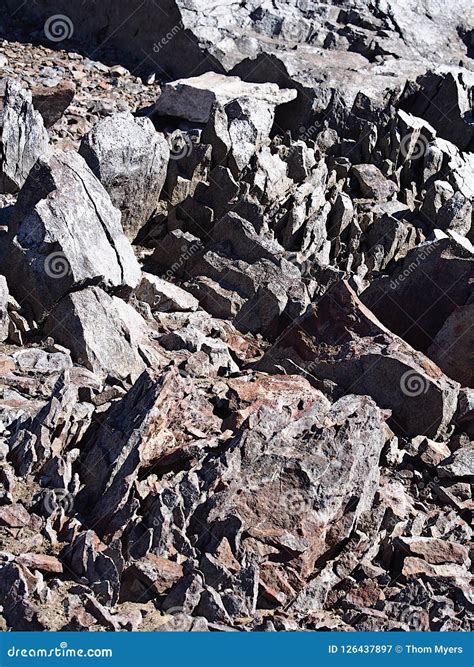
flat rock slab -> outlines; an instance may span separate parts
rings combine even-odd
[[[156,114],[164,116],[174,116],[198,123],[206,123],[209,119],[213,103],[217,101],[223,104],[244,97],[257,101],[267,102],[271,106],[275,106],[289,102],[297,97],[297,91],[290,89],[281,89],[274,83],[257,84],[243,81],[238,77],[224,75],[212,72],[208,72],[199,76],[186,79],[179,79],[164,86],[161,94],[154,107]]]

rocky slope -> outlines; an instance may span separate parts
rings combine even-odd
[[[1,44],[0,229],[0,628],[18,630],[468,630],[472,624],[471,539],[474,414],[473,342],[474,142],[471,4],[458,0],[447,9],[434,0],[399,2],[215,3],[206,10],[179,0],[158,5],[169,17],[142,44],[146,57],[134,74],[118,63],[139,53],[129,33],[139,40],[155,3],[143,3],[115,33],[126,4],[39,2],[21,14],[23,29],[14,26],[18,3],[8,0],[12,15],[1,17],[11,36]],[[79,41],[58,39],[45,18],[64,10]],[[163,70],[181,79],[165,80]]]

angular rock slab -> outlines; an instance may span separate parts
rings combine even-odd
[[[49,151],[49,140],[40,113],[34,109],[30,92],[24,89],[19,81],[8,78],[3,103],[3,119],[1,131],[0,186],[0,192],[7,193],[17,192],[22,187],[38,158]]]
[[[146,345],[147,323],[131,306],[117,297],[112,297],[97,286],[66,295],[50,313],[45,321],[43,329],[46,334],[51,336],[58,342],[71,350],[73,360],[87,368],[102,378],[109,376],[116,379],[136,378],[145,368],[145,363],[141,348]]]
[[[160,115],[177,117],[197,123],[208,123],[212,107],[216,101],[222,104],[247,96],[255,101],[263,101],[274,107],[296,99],[297,91],[289,89],[280,89],[276,84],[270,83],[260,84],[246,82],[235,76],[228,76],[213,72],[207,72],[199,76],[186,79],[181,79],[165,84],[161,94],[154,107],[155,112]]]
[[[165,460],[196,437],[206,438],[206,434],[219,433],[220,420],[212,414],[212,407],[195,393],[193,384],[180,376],[176,368],[172,367],[160,375],[149,371],[143,373],[129,392],[113,409],[101,429],[91,449],[83,461],[82,476],[85,483],[85,493],[90,507],[94,507],[92,519],[100,532],[111,532],[120,525],[121,515],[127,514],[130,491],[140,469],[150,469],[153,465]],[[193,435],[198,426],[200,436]]]
[[[332,405],[321,395],[320,400],[312,403],[295,418],[287,412],[264,407],[249,417],[242,431],[232,442],[227,451],[200,473],[207,480],[216,480],[213,491],[198,509],[189,524],[198,534],[197,546],[203,552],[214,552],[222,536],[228,540],[239,562],[257,555],[268,576],[279,577],[287,592],[300,589],[304,580],[313,572],[316,561],[349,535],[361,513],[371,507],[379,480],[379,457],[389,432],[385,423],[386,416],[369,397],[349,395]]]
[[[128,238],[133,240],[141,228],[149,219],[156,209],[165,180],[170,152],[168,144],[164,137],[158,133],[149,118],[135,118],[129,113],[120,113],[107,117],[95,125],[82,141],[79,152],[110,195],[112,202],[122,213],[122,226]]]
[[[25,301],[38,319],[72,289],[91,282],[100,283],[106,288],[131,290],[139,283],[140,269],[130,244],[124,235],[120,222],[120,213],[112,204],[108,194],[81,157],[72,151],[57,151],[47,159],[39,161],[23,187],[12,215],[16,232],[7,266],[6,275],[14,289],[13,294],[21,302]]]
[[[432,437],[444,434],[456,411],[459,384],[446,376],[433,362],[386,329],[360,301],[345,281],[339,281],[294,325],[287,328],[257,366],[263,370],[269,371],[284,368],[291,372],[301,368],[310,377],[334,381],[344,393],[352,392],[371,396],[379,406],[392,411],[391,427],[398,433],[405,436],[425,435]]]
[[[456,308],[464,306],[470,297],[472,289],[470,283],[474,278],[474,255],[470,250],[453,239],[445,237],[437,241],[422,244],[408,252],[401,265],[394,269],[391,274],[374,281],[361,295],[362,302],[371,309],[378,319],[394,333],[400,336],[416,349],[426,351],[447,319]]]

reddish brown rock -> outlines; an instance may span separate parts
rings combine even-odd
[[[325,379],[336,383],[343,393],[369,394],[383,408],[389,409],[392,413],[391,426],[395,432],[408,436],[423,434],[433,437],[444,432],[456,411],[459,385],[450,379],[431,361],[388,330],[358,298],[355,293],[345,281],[339,281],[309,311],[286,330],[257,366],[262,370],[273,371],[282,367],[291,372],[296,368],[303,370],[308,378]]]
[[[18,504],[8,505],[0,508],[0,525],[5,525],[12,528],[19,528],[27,526],[30,524],[31,518],[28,512],[22,504],[16,503]]]
[[[53,126],[63,115],[65,111],[71,103],[76,92],[76,88],[73,82],[65,80],[53,87],[41,86],[35,86],[32,90],[33,106],[41,115],[46,128]]]
[[[43,554],[27,553],[17,557],[16,561],[22,565],[32,569],[38,570],[49,573],[63,573],[63,565],[56,557]]]

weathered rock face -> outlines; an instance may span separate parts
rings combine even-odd
[[[110,195],[113,205],[122,212],[121,222],[128,239],[133,240],[157,208],[162,188],[164,184],[169,156],[169,147],[163,136],[156,132],[150,120],[146,118],[135,118],[130,114],[124,113],[110,116],[99,122],[83,140],[79,152]]]
[[[90,507],[96,507],[91,519],[98,531],[110,534],[120,529],[117,517],[128,504],[130,492],[140,470],[156,468],[175,458],[186,457],[186,438],[182,432],[182,425],[186,424],[192,439],[192,428],[205,428],[210,436],[219,432],[219,422],[208,409],[207,426],[204,425],[205,415],[198,413],[198,407],[208,407],[195,396],[192,383],[181,378],[174,368],[154,377],[148,371],[140,376],[133,389],[115,408],[104,424],[98,437],[83,462],[83,475],[86,482],[85,494]],[[124,524],[129,520],[125,512]]]
[[[458,307],[464,307],[471,295],[471,283],[474,277],[474,253],[459,242],[449,238],[444,239],[415,248],[408,253],[400,266],[396,267],[391,274],[373,282],[360,298],[389,329],[403,338],[417,349],[425,351],[433,341],[447,319]]]
[[[92,287],[65,295],[49,314],[44,324],[44,331],[60,343],[69,347],[75,360],[101,377],[110,376],[117,379],[134,378],[145,368],[145,362],[142,356],[146,354],[142,346],[146,347],[147,325],[144,319],[129,305],[116,297],[112,297],[98,287]]]
[[[280,601],[301,587],[301,583],[313,570],[316,561],[348,536],[363,511],[371,506],[378,481],[378,459],[385,440],[384,415],[369,398],[346,396],[330,408],[322,398],[290,422],[289,415],[262,408],[251,416],[243,434],[231,443],[230,449],[211,466],[211,476],[220,475],[219,487],[201,507],[191,525],[198,534],[198,544],[201,550],[212,553],[216,547],[224,526],[229,526],[224,535],[236,548],[240,561],[244,553],[261,559],[261,584],[269,588]],[[291,565],[291,579],[285,577],[279,564],[282,560]],[[200,529],[203,524],[210,527],[210,532]]]
[[[405,435],[425,434],[429,436],[442,435],[455,413],[459,385],[448,378],[426,357],[389,332],[359,300],[347,284],[342,281],[333,286],[312,309],[285,332],[268,352],[260,364],[263,370],[283,367],[291,371],[296,368],[301,368],[311,377],[326,379],[336,383],[344,393],[351,392],[371,395],[381,407],[388,408],[392,410],[392,426],[396,432]]]
[[[41,86],[36,86],[32,91],[32,100],[34,108],[41,114],[45,127],[48,128],[54,125],[62,116],[74,98],[76,88],[72,82],[65,82],[53,87]]]
[[[278,105],[287,103],[296,98],[296,90],[280,90],[276,84],[255,85],[242,80],[237,77],[230,77],[211,72],[199,76],[175,81],[164,86],[161,94],[154,107],[154,112],[162,116],[171,116],[181,118],[195,123],[206,124],[210,117],[212,106],[217,102],[223,105],[242,98],[250,98],[254,103],[263,102],[273,108]]]
[[[230,2],[226,7],[224,21],[218,3],[190,6],[182,0],[160,0],[159,10],[152,0],[96,3],[92,0],[72,6],[65,0],[44,0],[41,5],[27,8],[30,15],[43,25],[45,19],[55,14],[64,14],[72,20],[75,35],[100,43],[105,39],[128,55],[132,62],[141,63],[144,53],[155,59],[161,69],[175,77],[194,76],[210,70],[228,72],[234,70],[247,80],[279,83],[286,87],[290,78],[308,94],[316,87],[338,87],[352,99],[362,89],[381,97],[388,80],[395,86],[404,84],[408,75],[414,77],[435,63],[458,63],[460,59],[467,61],[468,48],[463,40],[473,24],[473,11],[470,0],[453,0],[448,7],[439,0],[425,0],[425,12],[420,12],[417,0],[389,0],[375,8],[369,2],[352,0],[343,7],[334,0],[309,6],[294,6],[283,1],[245,4]],[[21,0],[7,0],[7,7],[13,11],[19,8]],[[128,21],[132,11],[134,20]]]
[[[0,64],[33,91],[33,98],[15,82],[0,81],[5,166],[17,179],[0,198],[0,630],[147,631],[415,630],[468,631],[472,626],[472,592],[469,587],[473,468],[472,287],[474,168],[472,148],[471,3],[406,0],[293,3],[283,1],[193,5],[180,0],[70,3],[48,0],[26,4],[19,14],[33,17],[29,32],[1,42]],[[124,57],[107,47],[126,43],[153,72],[108,65],[77,53],[70,35],[56,49],[30,43],[43,28],[46,37],[57,14],[76,37],[87,34],[81,50],[120,63]],[[45,123],[53,148],[36,160]],[[188,78],[162,84],[164,69]],[[95,50],[95,37],[108,49]]]
[[[48,137],[40,114],[35,110],[33,106],[31,93],[23,88],[19,82],[13,79],[9,79],[6,85],[3,103],[3,110],[1,126],[0,165],[0,192],[5,193],[17,192],[21,188],[39,157],[45,155],[49,149]]]
[[[7,276],[14,287],[13,293],[16,298],[27,303],[36,318],[41,318],[52,306],[73,289],[83,285],[96,283],[113,290],[130,290],[139,283],[140,269],[129,243],[123,233],[120,223],[120,213],[113,206],[107,193],[80,156],[75,153],[57,151],[49,159],[40,161],[25,183],[12,215],[14,237],[7,263]]]

